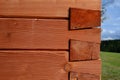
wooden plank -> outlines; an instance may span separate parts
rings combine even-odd
[[[87,42],[76,40],[71,40],[70,43],[70,61],[74,61],[83,60],[91,60],[91,53],[90,49],[91,45]]]
[[[92,46],[94,48],[90,49],[92,50],[92,60],[100,59],[100,44],[97,44],[93,43]]]
[[[69,40],[72,39],[78,40],[91,42],[100,43],[100,32],[101,30],[97,28],[84,30],[69,30],[68,27],[68,20],[52,19],[30,19],[12,18],[0,18],[0,49],[63,49],[68,50],[69,48]]]
[[[83,29],[87,28],[100,27],[101,23],[101,11],[99,10],[89,10],[85,9],[71,8],[70,11],[70,29],[73,29],[71,30],[76,29]]]
[[[15,16],[19,17],[23,16],[24,18],[25,16],[32,17],[36,17],[34,16],[39,17],[61,17],[65,18],[68,17],[69,12],[69,8],[72,8],[70,7],[75,8],[87,9],[96,10],[100,10],[101,6],[100,8],[101,4],[100,5],[101,1],[102,0],[0,0],[0,16]]]
[[[64,69],[64,65],[68,62],[68,52],[66,51],[0,51],[0,80],[65,80],[63,79],[68,80],[68,71],[67,73]]]
[[[81,41],[77,40],[71,40],[70,43],[70,61],[86,60],[99,59],[99,54],[100,56],[99,52],[100,54],[100,44],[92,42]]]
[[[99,60],[90,60],[92,61],[87,61],[73,62],[69,62],[69,64],[73,67],[71,69],[70,78],[75,78],[73,79],[69,79],[72,80],[76,79],[77,77],[77,80],[100,80],[101,72],[101,61]]]

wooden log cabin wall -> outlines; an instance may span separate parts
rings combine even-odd
[[[0,0],[0,80],[100,80],[101,72],[100,48],[100,35],[101,31],[100,27],[101,19],[101,0]]]

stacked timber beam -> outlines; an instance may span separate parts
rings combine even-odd
[[[100,80],[101,75],[101,71],[100,48],[100,35],[101,31],[100,27],[101,19],[101,9],[100,5],[101,1],[99,0],[0,0],[0,80]]]

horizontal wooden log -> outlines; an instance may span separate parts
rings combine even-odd
[[[83,29],[96,27],[100,27],[101,23],[101,11],[99,10],[89,10],[85,9],[71,8],[70,11],[70,29],[73,29],[71,30],[76,29]]]
[[[87,9],[96,10],[100,10],[101,7],[99,6],[101,5],[100,2],[102,0],[0,0],[0,16],[5,16],[9,17],[11,16],[24,17],[28,16],[29,17],[58,17],[67,18],[69,13],[69,9],[70,7],[75,8]]]
[[[73,62],[69,62],[69,63],[71,66],[72,67],[70,71],[72,71],[70,73],[70,77],[71,79],[69,80],[100,80],[101,72],[101,60],[90,60],[92,61],[87,61]]]
[[[0,49],[63,49],[68,50],[69,48],[69,40],[72,39],[78,40],[91,42],[100,43],[100,32],[101,30],[97,28],[84,30],[69,30],[68,27],[68,20],[50,19],[30,19],[12,18],[0,18]]]
[[[67,73],[64,69],[64,65],[68,62],[68,52],[66,51],[0,51],[0,80],[65,80],[63,79],[68,80],[68,71]]]
[[[71,40],[70,43],[70,61],[73,61],[86,60],[99,59],[100,51],[100,44],[92,42],[81,41],[77,40]]]
[[[92,58],[91,59],[93,60],[100,59],[100,44],[93,43],[92,46],[91,50],[92,52]]]

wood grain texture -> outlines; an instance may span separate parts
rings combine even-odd
[[[79,29],[86,28],[99,27],[101,24],[101,11],[99,10],[89,10],[85,9],[71,8],[70,11],[70,29]]]
[[[100,80],[101,70],[101,60],[93,60],[89,61],[85,61],[73,62],[69,62],[69,63],[72,67],[71,72],[73,73],[70,73],[70,77],[73,78],[77,79],[76,78],[78,79],[76,80]]]
[[[64,70],[64,66],[68,61],[68,52],[66,51],[0,51],[0,80],[68,80],[68,73]]]
[[[100,10],[101,7],[100,6],[101,0],[0,0],[0,16],[31,16],[36,17],[34,16],[39,17],[68,17],[69,12],[69,8],[71,7],[76,8],[89,9],[96,10]]]
[[[77,40],[70,40],[70,61],[73,61],[86,60],[99,59],[100,51],[100,44],[92,42],[89,42]]]
[[[70,80],[79,80],[78,77],[78,73],[74,72],[70,72]]]
[[[90,59],[95,60],[100,59],[100,44],[93,43],[92,46],[91,51],[92,49],[92,58]]]
[[[52,19],[33,19],[15,18],[0,18],[0,49],[63,49],[68,50],[69,48],[69,40],[72,39],[84,41],[100,43],[100,34],[101,30],[97,28],[92,29],[80,30],[69,30],[68,27],[68,20]]]

